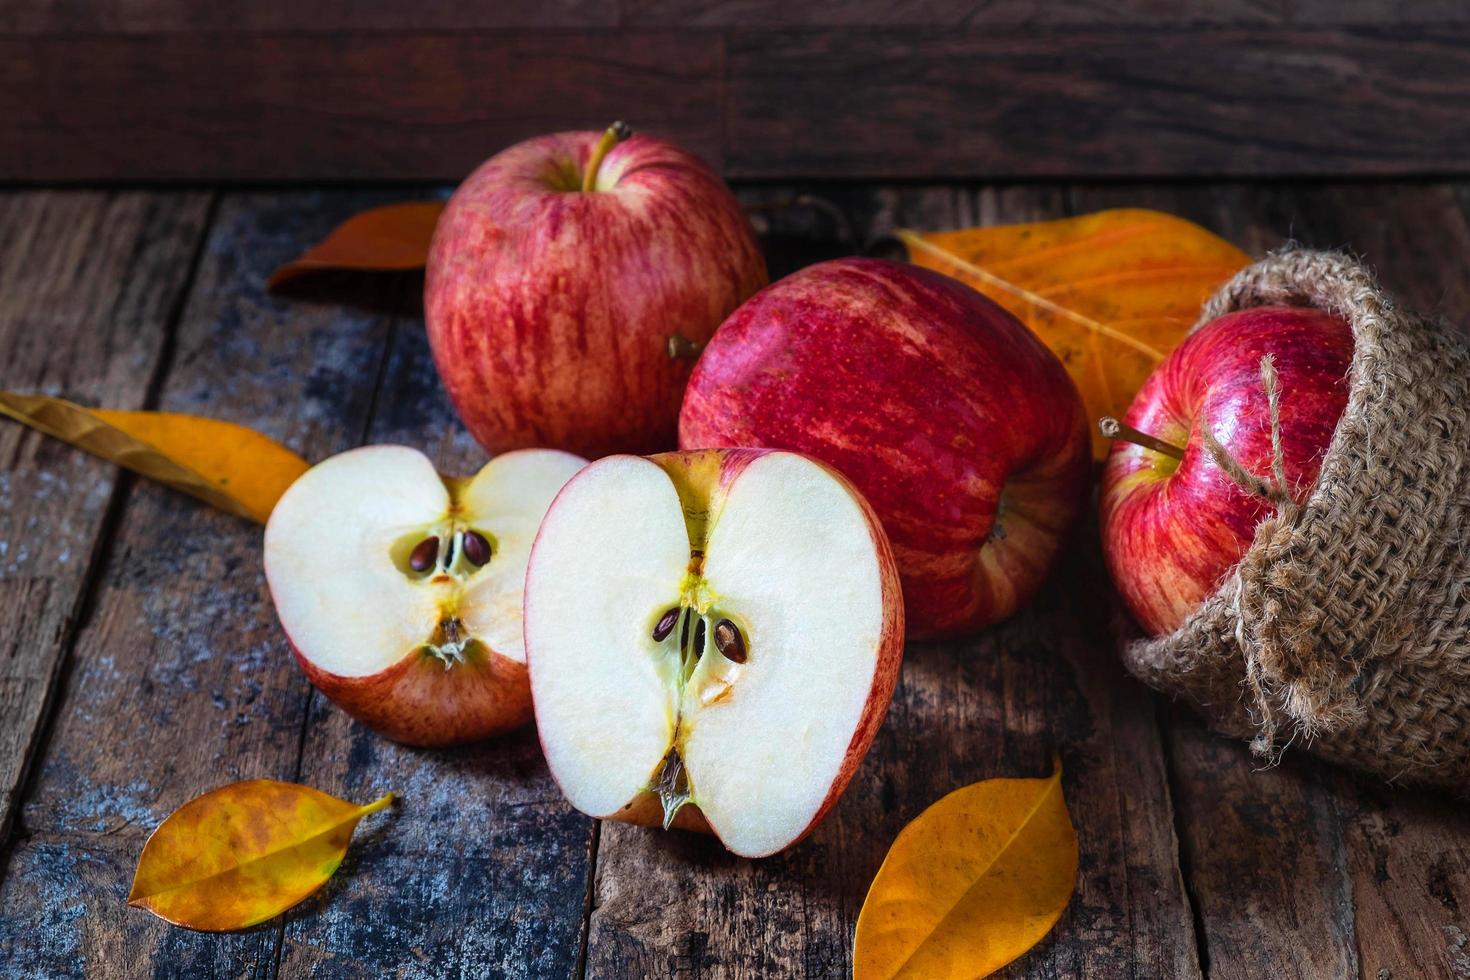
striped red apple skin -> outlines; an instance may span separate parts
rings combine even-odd
[[[1021,322],[987,298],[953,279],[903,263],[853,257],[813,265],[763,290],[725,320],[691,376],[680,419],[680,447],[762,446],[803,451],[835,467],[856,485],[878,514],[890,538],[901,576],[910,637],[929,638],[969,633],[1009,616],[1036,592],[1085,502],[1091,471],[1083,405],[1063,366]]]
[[[427,265],[425,303],[428,336],[439,373],[467,429],[490,452],[547,445],[594,457],[613,452],[647,453],[672,448],[689,360],[669,356],[668,339],[673,332],[701,344],[738,304],[766,283],[766,269],[748,220],[723,182],[696,157],[666,142],[638,134],[612,148],[597,170],[597,190],[582,193],[579,183],[602,133],[588,131],[548,135],[513,146],[486,162],[455,192],[436,228]]]
[[[1185,450],[1182,461],[1126,442],[1115,442],[1104,467],[1101,492],[1101,531],[1106,562],[1120,594],[1140,625],[1154,636],[1173,631],[1215,590],[1249,547],[1259,522],[1273,511],[1274,504],[1241,488],[1218,464],[1203,441],[1202,426],[1250,473],[1271,478],[1272,458],[1269,405],[1261,377],[1261,358],[1271,354],[1278,380],[1283,463],[1291,495],[1299,502],[1310,493],[1348,398],[1347,374],[1354,348],[1350,327],[1341,319],[1311,308],[1264,307],[1227,314],[1202,327],[1171,353],[1150,376],[1134,398],[1124,422]]]
[[[526,665],[482,645],[473,649],[464,661],[448,671],[443,661],[425,652],[414,653],[370,676],[342,676],[325,671],[308,660],[293,643],[290,650],[312,684],[346,713],[384,737],[404,744],[422,747],[447,747],[480,740],[513,730],[530,722],[533,715]]]

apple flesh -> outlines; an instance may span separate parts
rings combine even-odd
[[[763,446],[801,451],[829,463],[853,481],[880,516],[899,562],[910,636],[928,638],[971,632],[1009,616],[1039,588],[1067,532],[1081,512],[1091,475],[1083,404],[1064,368],[1028,329],[1005,310],[958,281],[910,265],[873,259],[840,259],[808,267],[760,292],[727,319],[705,350],[691,378],[680,417],[680,447]]]
[[[1249,472],[1270,480],[1273,469],[1269,404],[1261,377],[1260,359],[1271,354],[1278,379],[1281,448],[1289,495],[1300,503],[1315,485],[1322,460],[1346,404],[1353,340],[1350,327],[1337,317],[1310,308],[1264,307],[1223,315],[1192,334],[1163,361],[1138,392],[1124,420],[1127,425],[1182,450],[1182,459],[1126,441],[1115,441],[1104,467],[1101,495],[1101,531],[1107,565],[1120,594],[1141,626],[1155,636],[1173,631],[1214,592],[1251,545],[1258,523],[1274,511],[1274,503],[1242,488],[1219,465],[1202,439],[1204,428]]]
[[[594,161],[608,134],[569,132],[533,139],[507,149],[483,164],[454,193],[436,227],[426,270],[426,325],[435,363],[456,409],[473,436],[491,453],[532,446],[552,446],[594,457],[613,452],[649,453],[672,448],[690,359],[671,355],[671,338],[702,345],[731,310],[766,283],[765,265],[746,215],[722,181],[696,157],[666,142],[637,134],[611,147],[599,164]],[[581,190],[590,169],[595,169],[591,190]]]
[[[264,564],[273,601],[296,658],[312,683],[348,714],[390,739],[418,746],[452,745],[491,736],[525,724],[532,716],[521,626],[521,605],[526,564],[539,522],[556,493],[587,461],[556,450],[526,450],[497,456],[470,479],[442,478],[424,454],[402,446],[372,446],[334,456],[305,472],[278,501],[265,530]]]
[[[760,857],[788,847],[812,829],[834,805],[864,756],[890,702],[902,654],[903,611],[895,566],[882,527],[859,493],[832,469],[798,454],[747,449],[641,457],[613,456],[593,464],[569,482],[547,514],[532,552],[526,583],[525,636],[537,725],[551,771],[573,806],[596,817],[712,831],[735,854]]]

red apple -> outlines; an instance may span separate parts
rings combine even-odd
[[[491,453],[543,444],[594,457],[617,451],[647,453],[672,448],[689,359],[671,354],[671,336],[702,344],[731,310],[766,283],[765,267],[747,217],[722,181],[697,158],[671,144],[641,135],[617,143],[613,131],[552,134],[513,146],[484,163],[456,190],[437,226],[427,264],[425,306],[428,335],[438,371],[459,414],[474,437]]]
[[[494,735],[529,722],[532,714],[521,624],[522,593],[529,552],[542,516],[561,487],[587,461],[559,450],[525,450],[497,456],[470,479],[442,478],[423,454],[402,446],[370,446],[333,456],[304,473],[276,503],[265,532],[264,561],[270,593],[297,660],[315,687],[350,715],[389,738],[414,745],[450,745]]]
[[[1173,631],[1215,590],[1249,547],[1258,523],[1275,509],[1270,501],[1241,488],[1219,465],[1201,437],[1205,429],[1250,473],[1271,479],[1272,457],[1269,406],[1261,375],[1261,357],[1272,354],[1278,382],[1282,452],[1289,493],[1300,502],[1310,492],[1349,395],[1346,376],[1354,349],[1350,327],[1337,317],[1310,308],[1264,307],[1227,314],[1198,329],[1164,360],[1135,395],[1124,424],[1165,444],[1165,452],[1119,439],[1105,463],[1101,494],[1101,527],[1105,558],[1118,589],[1137,621],[1154,636]]]
[[[910,635],[922,639],[973,631],[1010,615],[1036,591],[1083,504],[1091,472],[1083,405],[1063,366],[1019,321],[995,303],[955,280],[911,265],[873,259],[840,259],[809,267],[759,292],[722,324],[691,376],[680,419],[681,447],[764,446],[804,451],[836,467],[864,493],[888,532],[900,570]]]
[[[904,616],[893,558],[877,517],[850,483],[829,468],[797,453],[719,449],[644,458],[614,455],[591,465],[571,480],[551,505],[535,542],[525,582],[525,642],[538,730],[550,770],[573,805],[596,817],[713,831],[734,853],[753,858],[782,850],[811,830],[834,805],[864,756],[888,707],[900,665]]]

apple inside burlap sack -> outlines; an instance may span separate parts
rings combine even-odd
[[[1201,325],[1227,312],[1264,305],[1312,306],[1348,320],[1355,339],[1348,404],[1322,463],[1318,483],[1300,507],[1282,498],[1273,516],[1260,524],[1250,549],[1220,589],[1170,635],[1128,643],[1123,656],[1130,671],[1152,687],[1191,702],[1219,731],[1250,738],[1256,752],[1272,758],[1289,744],[1397,782],[1428,784],[1470,794],[1470,347],[1463,332],[1401,308],[1363,265],[1341,254],[1293,249],[1256,262],[1229,281],[1206,306]],[[1271,486],[1272,474],[1240,474]]]

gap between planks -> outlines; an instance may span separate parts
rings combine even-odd
[[[74,664],[75,644],[94,611],[102,574],[106,567],[124,507],[137,478],[127,470],[119,470],[88,556],[80,590],[68,615],[58,654],[47,677],[40,722],[21,762],[17,792],[8,811],[0,813],[0,882],[8,875],[9,861],[17,843],[28,835],[21,819],[25,801],[31,797],[40,774],[39,760],[45,756],[62,700],[60,693],[65,687]],[[180,281],[166,315],[158,356],[139,407],[145,410],[156,409],[166,379],[173,365],[178,331],[204,255],[206,244],[217,215],[221,194],[213,188],[207,192],[205,211],[193,242],[184,278]]]

